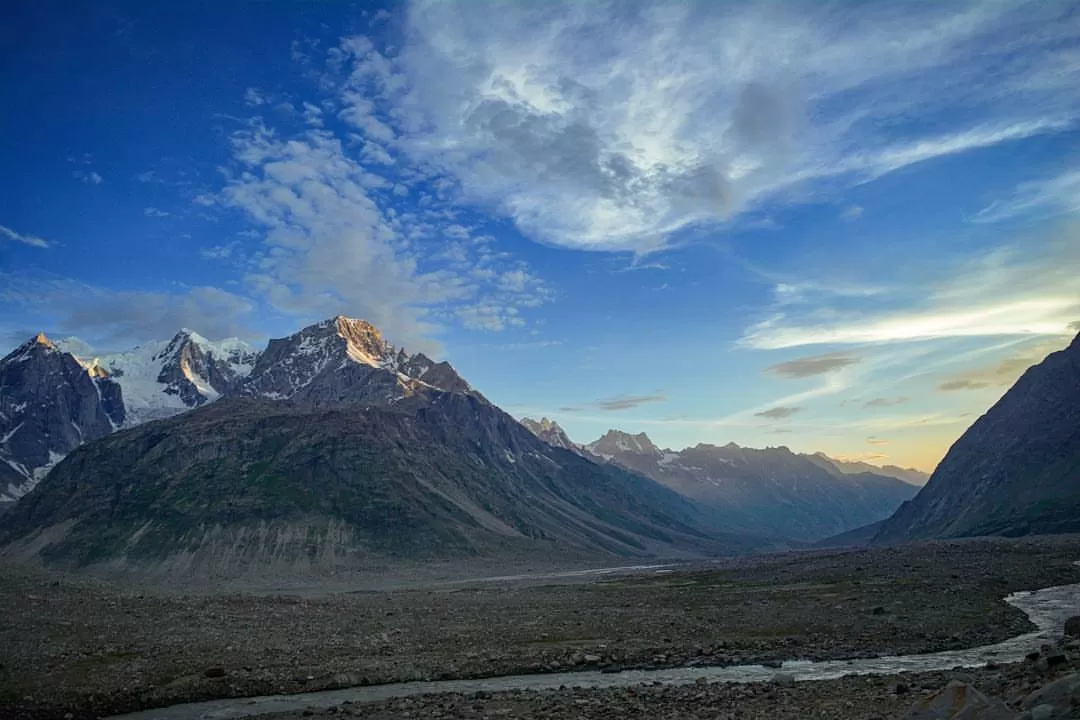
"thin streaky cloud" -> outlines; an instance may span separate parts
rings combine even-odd
[[[1018,186],[1010,198],[990,204],[978,212],[971,220],[977,223],[991,223],[1029,215],[1046,215],[1080,213],[1080,171],[1072,170],[1047,180],[1025,183]]]
[[[647,404],[664,402],[667,401],[667,396],[662,393],[657,393],[646,395],[625,395],[591,402],[588,406],[601,410],[610,412],[631,409]]]
[[[19,243],[38,248],[50,248],[53,244],[35,235],[19,233],[5,226],[0,225],[0,236]]]
[[[766,368],[764,372],[780,377],[790,379],[800,379],[833,372],[860,363],[861,359],[853,356],[841,354],[830,354],[818,356],[802,358],[777,364]]]
[[[803,408],[799,407],[787,407],[781,406],[755,413],[756,416],[771,420],[777,420],[784,419],[801,412]]]
[[[977,390],[986,388],[990,386],[989,382],[967,379],[960,379],[941,383],[937,388],[943,392],[950,392],[968,390]]]

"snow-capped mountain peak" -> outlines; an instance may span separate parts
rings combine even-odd
[[[471,388],[448,363],[434,361],[420,353],[411,355],[387,342],[372,324],[363,320],[338,316],[304,328],[288,337],[271,340],[247,379],[243,383],[240,392],[275,399],[292,398],[302,391],[319,396],[318,404],[348,398],[353,401],[366,396],[381,403],[415,392],[418,388],[425,387],[454,392],[472,392]],[[385,371],[382,375],[369,373],[371,369]]]
[[[92,374],[105,373],[121,385],[127,414],[127,424],[135,424],[172,415],[209,402],[232,390],[240,380],[249,375],[259,354],[246,343],[236,338],[212,341],[189,329],[183,329],[167,341],[150,342],[128,351],[100,355],[90,359],[76,358]]]

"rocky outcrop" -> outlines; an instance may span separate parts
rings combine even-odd
[[[28,493],[52,466],[75,447],[106,435],[125,422],[125,412],[121,388],[101,367],[81,363],[75,356],[60,349],[40,333],[0,360],[0,499],[11,501]]]
[[[916,493],[917,488],[894,478],[869,473],[849,474],[825,467],[806,456],[795,454],[785,447],[761,449],[744,448],[732,443],[724,446],[702,444],[679,451],[661,450],[643,433],[634,435],[612,430],[585,448],[596,456],[636,471],[710,508],[719,522],[733,531],[808,541],[839,534],[883,519]]]
[[[576,443],[572,442],[567,434],[558,423],[545,417],[538,421],[524,416],[520,421],[526,428],[539,438],[550,445],[577,453],[582,454],[582,450]]]
[[[1024,374],[1011,389],[954,444],[917,497],[902,506],[885,523],[874,542],[888,543],[922,539],[982,535],[1016,535],[1080,531],[1080,336],[1066,349],[1052,354]]]

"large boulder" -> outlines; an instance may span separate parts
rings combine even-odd
[[[1080,616],[1071,616],[1066,622],[1064,626],[1064,634],[1068,637],[1080,637]]]
[[[1040,717],[1046,720],[1072,718],[1080,717],[1080,673],[1074,673],[1058,679],[1033,692],[1025,698],[1022,704],[1022,708],[1029,711],[1032,718]]]
[[[937,693],[918,702],[903,716],[904,720],[1015,720],[1018,715],[999,700],[988,698],[969,684],[953,681]]]

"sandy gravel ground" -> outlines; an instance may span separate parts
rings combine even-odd
[[[0,718],[92,717],[185,701],[311,690],[418,679],[460,678],[579,669],[721,665],[789,659],[829,659],[923,652],[977,646],[1014,636],[1030,627],[1021,613],[1001,601],[1010,592],[1080,581],[1080,536],[1024,540],[979,540],[857,552],[792,554],[744,560],[718,568],[703,568],[594,580],[444,584],[407,590],[261,595],[239,593],[186,595],[117,586],[12,567],[0,568]],[[560,693],[479,701],[497,716],[594,717],[592,705],[636,707],[667,702],[671,712],[640,717],[726,717],[733,698],[747,692],[760,693],[762,707],[815,702],[819,692],[838,708],[907,702],[889,695],[888,680],[851,680],[793,687],[717,686],[648,690],[643,697],[626,690]],[[431,706],[418,715],[407,706],[416,700],[382,706],[373,717],[429,717]],[[454,701],[458,718],[472,700]],[[697,702],[706,714],[688,714]]]

